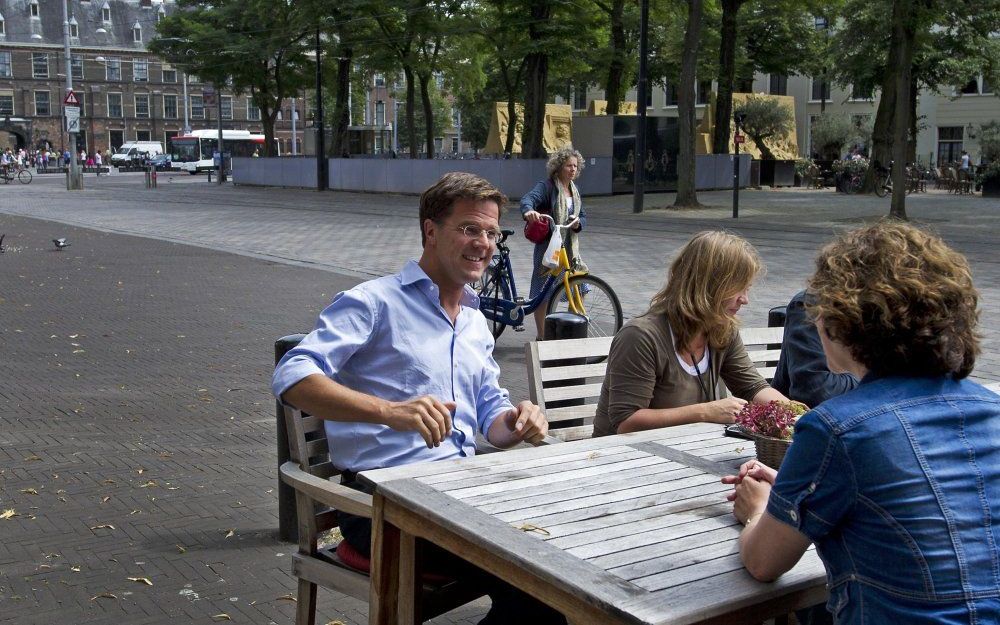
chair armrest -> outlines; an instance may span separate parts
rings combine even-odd
[[[287,461],[280,468],[281,480],[293,488],[318,502],[342,512],[371,519],[372,513],[372,496],[363,492],[347,487],[332,481],[316,477],[303,470],[295,462]]]

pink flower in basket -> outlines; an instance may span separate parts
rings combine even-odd
[[[750,433],[760,436],[784,440],[791,440],[795,422],[797,418],[806,412],[807,408],[799,402],[771,401],[765,404],[749,403],[744,406],[736,417],[736,422]]]

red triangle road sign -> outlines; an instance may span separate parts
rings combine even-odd
[[[64,100],[64,104],[66,105],[79,106],[79,101],[74,91],[69,90]]]

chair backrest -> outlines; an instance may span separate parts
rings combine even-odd
[[[590,437],[593,431],[593,422],[607,367],[607,359],[612,337],[597,338],[533,341],[526,345],[526,357],[528,372],[529,399],[543,409],[549,422],[550,435],[563,440],[573,440]],[[780,327],[768,328],[742,328],[740,334],[748,354],[762,376],[769,381],[773,378],[780,350],[784,329]]]
[[[328,444],[322,419],[305,413],[290,406],[284,406],[284,415],[288,434],[289,456],[290,460],[297,463],[302,470],[316,477],[327,480],[342,473],[330,461]],[[335,510],[315,504],[303,496],[296,496],[300,547],[314,553],[316,549],[318,534],[339,526]]]

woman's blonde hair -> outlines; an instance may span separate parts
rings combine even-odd
[[[582,154],[571,146],[566,146],[551,154],[547,162],[547,174],[549,178],[553,177],[560,171],[563,166],[570,158],[575,157],[578,165],[576,178],[577,178],[584,168],[584,160]]]
[[[917,377],[949,375],[957,379],[965,378],[973,369],[980,347],[977,331],[978,317],[978,296],[967,260],[936,236],[909,224],[886,220],[842,235],[823,249],[816,260],[816,271],[809,282],[810,299],[806,309],[812,317],[821,317],[824,330],[829,338],[845,346],[855,360],[877,375],[899,375]]]
[[[738,330],[738,320],[725,312],[723,302],[746,290],[764,271],[763,263],[754,247],[746,240],[736,235],[719,231],[704,231],[697,234],[685,244],[671,264],[665,286],[652,298],[648,314],[666,314],[671,327],[677,352],[686,348],[697,335],[704,332],[712,349],[723,349]]]

